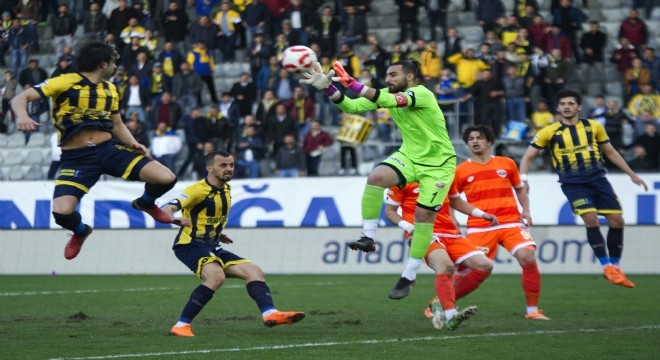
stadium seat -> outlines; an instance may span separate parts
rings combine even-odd
[[[42,163],[43,159],[43,155],[41,150],[33,149],[35,150],[30,150],[25,157],[23,161],[23,164],[28,165],[39,165]]]
[[[29,167],[27,171],[23,176],[23,180],[41,180],[46,178],[43,175],[41,167],[37,165],[32,165],[34,166]]]
[[[3,151],[4,163],[5,166],[12,166],[21,164],[23,161],[23,155],[21,150],[9,150],[7,151]]]
[[[598,3],[602,9],[616,9],[625,8],[628,4],[629,3],[624,3],[620,0],[598,0]],[[592,7],[597,8],[598,6],[599,5],[593,4]]]
[[[30,148],[37,147],[43,147],[46,143],[47,138],[45,134],[42,132],[34,132],[36,133],[31,134],[28,144],[25,145],[28,147],[32,147]]]
[[[25,139],[23,134],[19,132],[17,132],[8,136],[6,147],[8,148],[17,147],[24,147],[25,145]]]
[[[0,148],[5,148],[7,145],[8,140],[8,136],[5,134],[0,134]]]
[[[605,21],[612,22],[619,22],[619,23],[624,20],[628,16],[628,12],[619,8],[615,9],[601,9],[602,15],[603,13],[603,18]]]
[[[23,180],[30,167],[28,166],[21,165],[17,165],[10,168],[8,173],[7,176],[8,180],[15,181],[19,180]]]

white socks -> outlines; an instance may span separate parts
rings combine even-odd
[[[375,239],[377,227],[378,227],[378,219],[364,219],[363,222],[363,235],[373,239]]]
[[[424,259],[417,259],[410,257],[409,258],[406,267],[407,268],[403,271],[402,276],[409,280],[414,280],[416,279],[416,275],[420,267],[423,260]]]

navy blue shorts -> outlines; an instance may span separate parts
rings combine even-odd
[[[602,215],[622,213],[622,209],[618,198],[608,180],[604,177],[589,183],[571,184],[561,184],[562,190],[571,204],[573,210],[575,215],[581,215],[590,212],[596,212]]]
[[[201,277],[201,269],[205,264],[216,261],[220,264],[223,270],[232,265],[252,262],[249,260],[241,257],[231,252],[225,250],[219,245],[213,246],[193,241],[192,243],[175,245],[173,248],[175,254],[177,258],[199,277]]]
[[[106,174],[128,180],[139,180],[139,171],[152,160],[138,153],[132,149],[112,139],[95,146],[62,151],[61,162],[56,178],[55,185],[54,198],[67,195],[75,196],[79,199],[86,194],[93,185],[97,182],[101,175]]]

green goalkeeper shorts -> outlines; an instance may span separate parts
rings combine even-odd
[[[402,153],[397,151],[379,164],[387,166],[393,169],[397,174],[399,178],[399,185],[403,186],[408,183],[417,182],[419,186],[419,196],[417,202],[418,206],[434,211],[439,210],[448,193],[454,178],[456,166],[456,157],[452,156],[443,163],[435,166],[418,164],[412,162],[409,157]]]

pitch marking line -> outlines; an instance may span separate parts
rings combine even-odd
[[[87,294],[106,293],[110,292],[114,293],[119,292],[138,292],[161,291],[166,291],[188,289],[187,287],[145,287],[143,288],[106,289],[69,290],[53,291],[28,291],[6,292],[1,292],[0,297],[34,296],[43,295],[64,295]],[[314,282],[316,283],[301,284],[305,286],[336,286],[341,285],[344,283],[336,282]],[[280,283],[282,284],[273,283],[270,285],[274,288],[284,286],[300,286],[300,283]],[[245,285],[235,285],[224,285],[221,289],[243,289]]]
[[[510,332],[462,335],[452,336],[431,336],[412,338],[371,340],[340,342],[329,342],[309,343],[251,347],[243,348],[229,348],[166,352],[106,355],[86,357],[58,358],[52,358],[48,360],[89,360],[112,359],[130,358],[153,357],[175,355],[185,355],[204,354],[228,352],[238,352],[272,350],[281,350],[303,348],[355,345],[381,344],[406,342],[447,340],[500,337],[504,337],[528,335],[568,334],[575,333],[591,333],[608,332],[629,331],[652,330],[660,329],[660,324],[642,326],[607,329],[593,329],[557,330],[544,330],[524,332]]]

